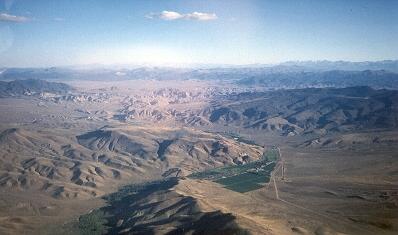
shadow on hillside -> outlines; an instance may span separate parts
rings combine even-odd
[[[125,186],[118,191],[104,197],[108,205],[91,212],[93,220],[98,220],[101,226],[92,222],[92,219],[84,220],[84,216],[80,217],[79,223],[86,223],[90,220],[89,224],[79,224],[79,228],[84,228],[84,234],[154,234],[161,228],[166,229],[161,233],[170,234],[184,234],[188,232],[192,234],[250,234],[245,230],[241,229],[235,222],[235,217],[231,214],[225,214],[219,211],[209,212],[201,212],[194,198],[180,195],[171,189],[178,183],[178,178],[169,178],[164,180],[141,184]]]

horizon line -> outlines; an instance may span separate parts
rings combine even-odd
[[[370,60],[353,61],[347,60],[330,60],[326,59],[318,60],[288,60],[280,62],[268,63],[244,63],[240,64],[224,63],[111,63],[107,64],[103,63],[76,64],[62,65],[35,66],[4,66],[0,65],[0,69],[10,69],[14,68],[23,69],[37,69],[60,68],[99,67],[99,68],[117,66],[121,67],[125,66],[138,67],[154,67],[187,68],[200,67],[200,66],[212,68],[221,67],[244,67],[273,66],[284,65],[290,63],[294,64],[305,63],[318,63],[325,62],[336,63],[340,62],[349,63],[370,63],[393,62],[398,62],[398,58],[396,59]]]

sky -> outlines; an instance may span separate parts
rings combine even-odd
[[[115,64],[249,64],[276,63],[295,60],[329,60],[370,61],[392,59],[398,59],[398,0],[297,0],[291,1],[277,0],[273,1],[263,0],[99,0],[0,0],[0,67],[39,67],[96,64],[110,65]]]

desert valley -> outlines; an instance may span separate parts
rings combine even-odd
[[[367,86],[341,87],[329,86],[320,79],[318,85],[310,87],[275,87],[242,85],[241,79],[172,79],[159,77],[151,79],[121,79],[112,82],[88,79],[57,79],[39,80],[35,79],[9,80],[0,83],[1,130],[0,195],[0,231],[4,234],[34,233],[39,234],[178,234],[182,233],[203,234],[394,234],[398,231],[398,148],[398,91]],[[32,71],[44,77],[53,72]],[[398,81],[395,74],[390,83]]]

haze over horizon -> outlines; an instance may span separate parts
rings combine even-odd
[[[34,1],[0,0],[0,67],[40,67],[97,64],[209,64],[270,64],[288,61],[326,60],[337,61],[373,61],[397,59],[398,17],[395,13],[398,8],[398,2],[394,1],[291,1],[287,2],[254,0],[246,1],[120,1],[118,5],[107,1]]]

